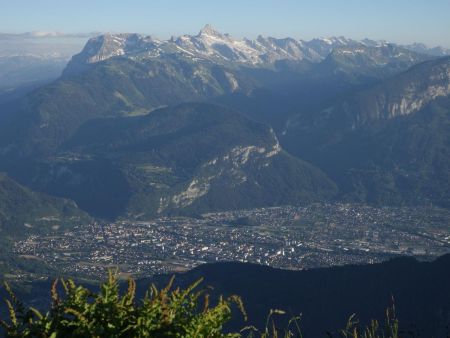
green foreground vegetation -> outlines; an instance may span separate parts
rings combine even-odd
[[[260,330],[249,325],[238,332],[227,332],[225,327],[235,313],[246,318],[244,306],[239,296],[222,297],[212,306],[207,290],[196,291],[202,279],[185,289],[172,289],[173,278],[165,288],[157,289],[153,284],[142,300],[136,301],[136,285],[134,279],[129,279],[127,290],[121,293],[116,273],[110,272],[108,280],[102,284],[97,294],[82,286],[76,285],[74,281],[61,279],[54,282],[51,291],[52,304],[50,310],[44,314],[32,307],[27,308],[15,295],[7,284],[4,285],[10,296],[6,301],[9,311],[9,319],[0,321],[6,337],[189,337],[303,337],[301,331],[301,317],[293,317],[288,323],[286,328],[280,330],[275,323],[274,316],[286,314],[280,310],[271,310],[267,318],[265,329]],[[353,315],[344,329],[337,333],[338,337],[367,338],[394,338],[399,337],[398,321],[395,316],[395,311],[393,307],[387,310],[385,326],[381,326],[376,320],[372,320],[369,326],[365,328],[359,326]],[[60,284],[64,291],[64,298],[59,295]]]

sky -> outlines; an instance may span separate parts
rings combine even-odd
[[[380,39],[401,43],[423,42],[430,46],[439,45],[450,48],[450,0],[244,0],[85,0],[0,0],[0,33],[19,33],[31,31],[57,31],[67,33],[112,32],[134,32],[152,35],[161,38],[167,38],[184,34],[195,34],[208,22],[218,30],[239,37],[253,38],[260,34],[281,37],[289,36],[308,40],[315,37],[344,36],[357,39],[367,38]]]

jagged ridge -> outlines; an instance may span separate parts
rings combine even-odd
[[[210,25],[206,25],[197,35],[185,35],[167,40],[160,40],[152,37],[135,34],[106,34],[90,39],[81,53],[73,57],[66,70],[66,74],[85,69],[86,65],[105,60],[112,57],[121,56],[136,59],[162,57],[166,55],[177,54],[194,59],[198,58],[212,60],[216,62],[229,62],[260,66],[271,64],[280,60],[307,60],[315,62],[321,61],[331,53],[334,49],[342,47],[379,47],[393,45],[383,41],[375,41],[367,39],[360,41],[339,37],[316,39],[309,41],[299,40],[291,38],[278,38],[258,36],[257,40],[244,39],[236,39],[227,34],[220,33]],[[405,47],[420,53],[438,55],[450,52],[443,49],[429,49],[414,45]]]

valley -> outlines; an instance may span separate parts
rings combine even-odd
[[[142,277],[188,270],[204,263],[230,261],[256,263],[278,268],[298,270],[349,264],[373,264],[402,254],[427,259],[449,253],[450,149],[450,51],[442,48],[429,49],[421,45],[403,45],[381,41],[337,38],[304,40],[258,36],[254,40],[222,34],[208,24],[196,35],[185,35],[165,40],[139,34],[107,33],[89,39],[80,53],[72,57],[59,78],[0,104],[0,199],[0,230],[4,234],[1,271],[11,280],[28,280],[62,274],[91,279],[101,278],[109,268],[118,266],[123,275]]]
[[[305,207],[276,207],[203,214],[200,218],[176,217],[165,217],[146,222],[127,221],[92,223],[77,226],[62,233],[51,232],[45,235],[32,235],[13,244],[13,253],[30,261],[38,260],[64,275],[73,275],[90,279],[98,279],[104,277],[109,269],[117,267],[119,272],[125,276],[131,275],[140,278],[189,270],[201,264],[228,261],[255,263],[283,269],[298,270],[354,264],[371,264],[384,261],[390,258],[405,255],[427,260],[450,253],[450,213],[447,209],[431,208],[377,208],[355,204],[315,204]],[[13,279],[26,280],[31,276],[21,271]]]
[[[124,2],[43,0],[38,2],[5,1],[1,6],[0,59],[0,337],[88,337],[241,338],[345,337],[364,338],[450,337],[450,39],[450,2],[441,0],[430,3],[381,1],[366,3],[326,1],[131,1]]]
[[[101,338],[258,338],[387,338],[450,337],[450,36],[450,0],[420,1],[205,1],[63,1],[3,1],[0,7],[0,337]]]

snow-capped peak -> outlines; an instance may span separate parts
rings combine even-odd
[[[199,36],[205,35],[209,36],[222,37],[223,35],[219,32],[210,24],[206,24],[200,31],[198,35]]]
[[[306,60],[318,62],[326,58],[334,50],[343,48],[388,47],[388,43],[384,41],[376,41],[367,39],[360,41],[339,37],[321,38],[308,41],[298,40],[291,38],[278,38],[258,36],[257,40],[243,39],[236,39],[227,34],[220,33],[212,25],[208,24],[196,35],[185,35],[167,40],[158,40],[151,37],[137,34],[106,34],[90,39],[81,53],[73,57],[68,69],[82,69],[84,65],[102,61],[114,57],[123,57],[144,59],[161,57],[176,54],[197,60],[202,59],[216,62],[237,63],[251,65],[270,65],[279,60]],[[450,53],[448,50],[428,49],[428,54],[435,53],[436,55]],[[412,50],[422,50],[426,53],[424,46],[415,45],[406,48]]]

